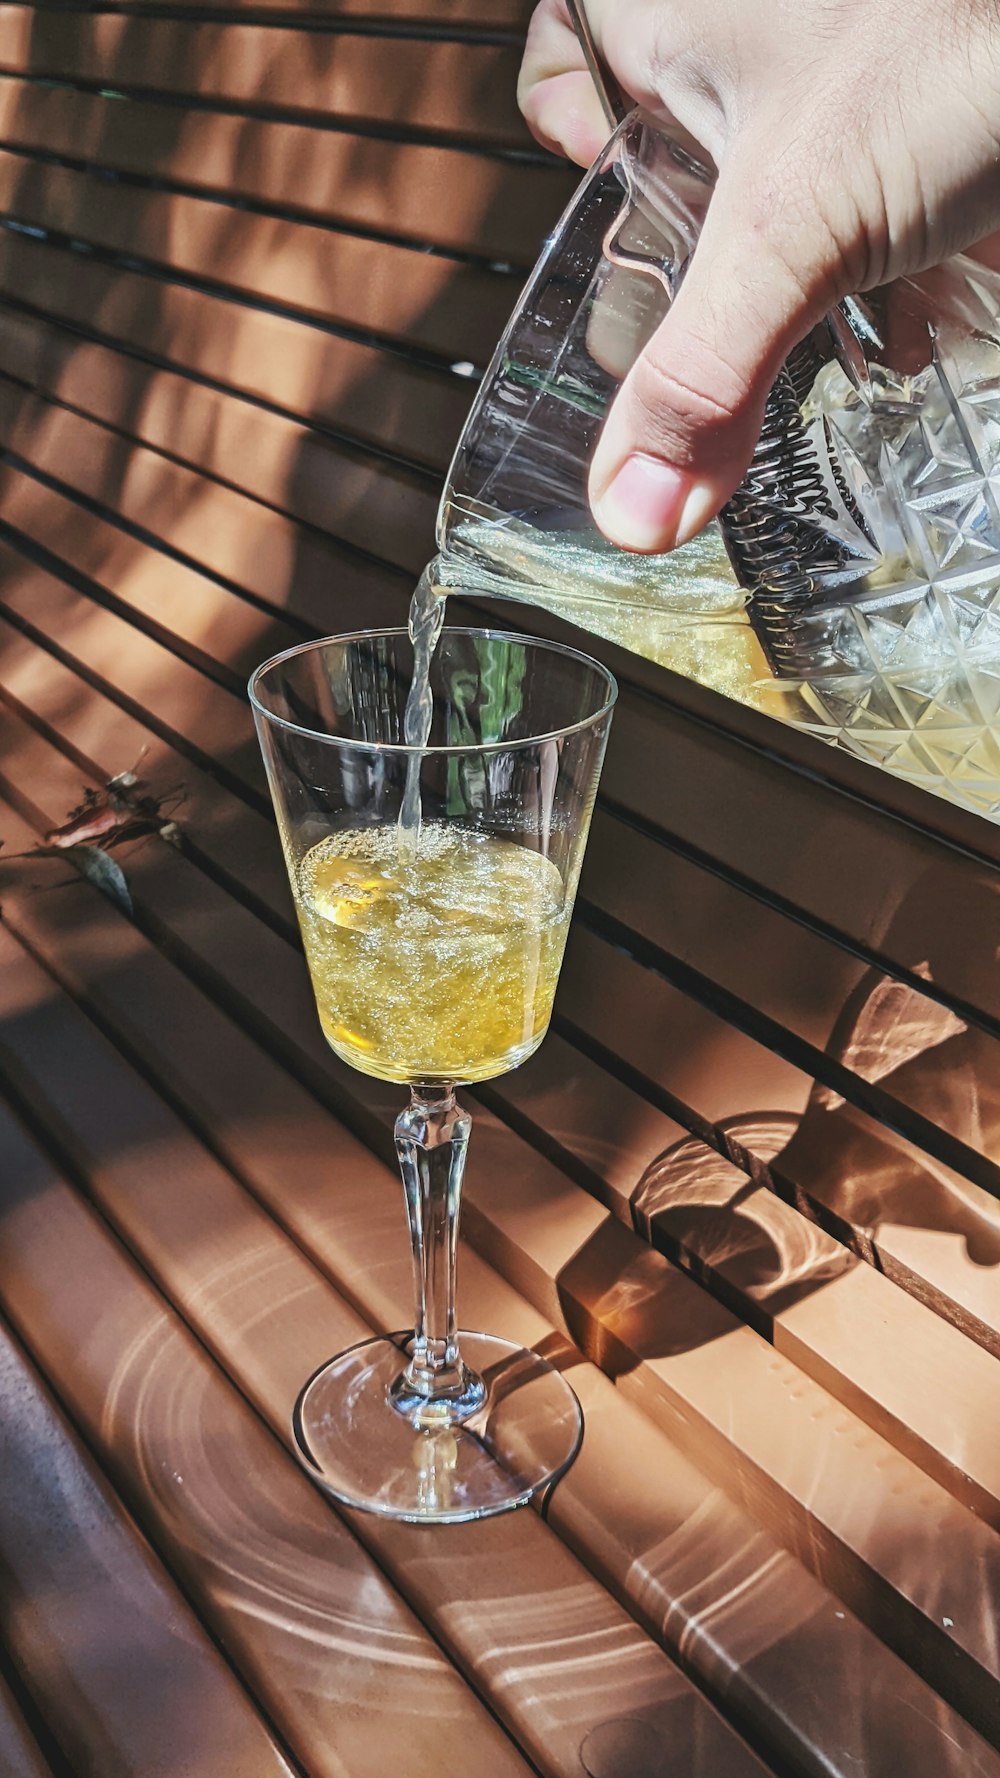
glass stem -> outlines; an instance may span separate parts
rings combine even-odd
[[[457,1105],[453,1085],[432,1086],[412,1085],[410,1103],[395,1122],[395,1140],[407,1205],[415,1282],[415,1323],[409,1361],[392,1387],[392,1401],[399,1411],[426,1424],[467,1418],[482,1406],[486,1391],[482,1379],[466,1367],[459,1354],[455,1309],[455,1283],[461,1188],[472,1119]]]

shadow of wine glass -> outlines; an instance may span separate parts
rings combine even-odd
[[[774,1315],[835,1280],[858,1263],[854,1254],[751,1177],[744,1175],[723,1155],[693,1135],[670,1146],[648,1166],[630,1199],[634,1223],[648,1241],[702,1282],[712,1282],[728,1300],[738,1300],[745,1313],[748,1301]],[[799,1120],[788,1113],[772,1112],[730,1119],[726,1126],[758,1159],[768,1162],[780,1154],[799,1129]]]

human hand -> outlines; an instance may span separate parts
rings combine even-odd
[[[1000,12],[992,0],[771,0],[751,9],[744,0],[588,0],[588,17],[602,56],[625,91],[655,116],[679,124],[713,157],[719,176],[698,246],[670,312],[629,374],[608,417],[591,466],[590,495],[597,523],[612,541],[643,552],[669,549],[693,536],[732,494],[749,466],[769,390],[790,350],[841,296],[923,270],[1000,228]],[[600,151],[608,132],[563,0],[541,0],[532,19],[519,86],[521,108],[537,138],[586,165]]]

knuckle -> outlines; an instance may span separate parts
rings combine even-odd
[[[697,363],[700,353],[681,370],[679,362],[670,364],[650,355],[638,361],[633,373],[632,398],[637,410],[636,418],[644,435],[654,441],[668,458],[681,466],[693,459],[696,443],[699,457],[704,455],[714,436],[732,427],[740,418],[749,398],[746,383],[714,353],[702,364]]]

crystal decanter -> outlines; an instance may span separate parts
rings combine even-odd
[[[672,555],[633,556],[606,543],[592,523],[587,495],[589,462],[606,412],[628,370],[666,312],[695,248],[715,178],[694,145],[639,111],[622,122],[554,230],[488,368],[456,450],[439,510],[437,573],[444,588],[470,587],[543,605],[646,656],[988,816],[1000,819],[1000,276],[971,258],[957,257],[932,272],[844,302],[792,353],[772,392],[750,473],[715,525]]]

